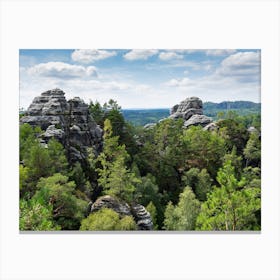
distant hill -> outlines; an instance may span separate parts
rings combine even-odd
[[[220,103],[208,102],[203,103],[203,111],[205,115],[216,119],[219,112],[235,111],[239,115],[259,114],[261,111],[261,104],[248,101],[225,101]],[[133,124],[138,126],[142,126],[148,123],[158,122],[160,119],[168,117],[170,109],[166,108],[162,108],[160,109],[123,109],[122,112],[125,119]]]

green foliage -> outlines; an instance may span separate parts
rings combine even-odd
[[[33,195],[36,189],[35,187],[38,181],[42,177],[46,177],[50,176],[55,173],[59,173],[66,174],[67,170],[68,163],[65,155],[65,151],[62,145],[55,139],[51,139],[48,143],[47,147],[40,144],[37,138],[38,135],[42,133],[41,129],[37,127],[33,128],[28,124],[24,124],[20,126],[20,159],[23,163],[20,168],[20,182],[21,196],[26,195],[30,197]]]
[[[191,169],[184,173],[182,180],[184,184],[192,188],[197,198],[201,201],[205,201],[206,199],[207,193],[211,191],[212,187],[213,180],[212,179],[208,173],[206,169],[199,170],[198,168],[191,168]]]
[[[230,161],[232,166],[233,166],[235,170],[235,174],[237,178],[240,178],[242,171],[242,156],[238,156],[237,153],[236,147],[234,146],[231,152],[232,153],[226,154],[223,158],[223,163]]]
[[[121,145],[124,144],[129,154],[133,154],[137,149],[135,141],[133,135],[134,137],[133,127],[126,122],[123,115],[121,111],[121,108],[114,99],[110,99],[108,103],[104,103],[102,107],[98,101],[94,104],[91,100],[89,108],[91,115],[95,120],[101,127],[105,127],[105,121],[106,119],[110,120],[112,128],[112,136],[118,136],[118,140]]]
[[[105,208],[103,208],[97,212],[93,213],[92,213],[86,218],[82,221],[81,225],[80,230],[104,231],[119,230],[135,230],[136,226],[135,222],[132,217],[128,216],[124,216],[123,218],[120,217],[118,213],[117,213],[111,209]]]
[[[221,120],[217,123],[220,129],[219,130],[219,134],[225,139],[227,150],[231,151],[235,145],[237,152],[238,155],[241,155],[249,137],[249,134],[246,127],[235,119],[233,118],[227,118],[229,119]]]
[[[186,187],[180,195],[179,202],[177,206],[173,206],[171,202],[167,205],[165,213],[164,228],[167,230],[194,230],[197,216],[200,210],[200,202],[196,199],[194,194],[190,187]]]
[[[118,157],[112,164],[110,168],[110,173],[108,177],[107,179],[106,177],[106,184],[101,178],[99,181],[103,187],[104,188],[104,192],[109,195],[115,196],[125,201],[130,202],[132,201],[134,192],[135,192],[135,186],[136,184],[141,182],[140,179],[135,176],[135,174],[130,171],[125,165],[125,161],[123,157]]]
[[[113,195],[119,198],[128,202],[132,201],[135,190],[135,184],[140,183],[140,179],[137,178],[133,172],[126,167],[126,161],[129,157],[124,145],[118,145],[118,136],[112,136],[112,128],[110,120],[106,119],[104,129],[104,148],[102,153],[98,156],[97,161],[101,166],[97,171],[99,175],[98,182],[103,188],[105,194]]]
[[[135,230],[137,229],[136,224],[134,220],[131,216],[123,216],[125,217],[121,218],[117,226],[116,225],[116,230]]]
[[[36,192],[33,198],[38,201],[43,205],[47,206],[52,204],[53,210],[52,216],[56,223],[63,229],[76,229],[80,227],[80,222],[84,217],[87,207],[87,202],[76,197],[75,194],[75,183],[72,181],[68,182],[68,177],[64,176],[58,173],[50,177],[46,178],[41,178],[37,185],[38,190]]]
[[[55,224],[52,219],[52,205],[46,205],[48,206],[43,205],[34,199],[27,201],[23,199],[20,199],[20,217],[19,226],[20,230],[27,230],[38,231],[42,230],[47,231],[56,230],[60,230],[60,226],[56,225]]]
[[[146,210],[150,213],[152,219],[153,225],[153,230],[157,230],[158,229],[157,220],[157,210],[155,206],[151,200],[150,203],[146,206]]]
[[[20,138],[19,142],[20,146],[20,160],[24,160],[28,155],[30,151],[30,147],[31,147],[37,143],[37,141],[36,136],[37,136],[42,132],[40,128],[38,127],[33,128],[33,127],[28,124],[23,124],[21,125],[20,126]]]
[[[179,196],[180,186],[179,170],[183,163],[184,159],[182,156],[182,143],[181,139],[183,122],[181,120],[177,121],[170,119],[168,119],[161,122],[152,130],[147,132],[143,137],[145,142],[143,147],[138,155],[134,157],[135,160],[140,170],[141,174],[145,174],[152,173],[156,178],[156,182],[159,187],[159,192],[163,193],[165,192],[169,194],[167,198],[169,200],[174,200]]]
[[[249,134],[251,135],[248,141],[244,150],[244,155],[247,161],[247,164],[245,165],[251,164],[251,165],[260,167],[261,161],[261,143],[258,132],[257,132]]]
[[[206,169],[212,177],[215,177],[218,169],[222,164],[222,159],[225,153],[225,142],[223,138],[219,136],[216,132],[212,132],[206,131],[199,127],[192,126],[184,132],[183,138],[183,142],[185,147],[185,151],[186,170],[195,167],[201,169]]]
[[[219,171],[217,176],[217,180],[221,186],[218,188],[216,187],[208,196],[207,201],[202,204],[201,211],[197,219],[197,230],[256,230],[260,229],[260,225],[257,220],[256,214],[258,210],[260,210],[260,188],[243,188],[246,181],[243,177],[239,182],[235,176],[235,171],[229,160]]]
[[[50,139],[47,145],[48,149],[47,150],[50,158],[51,166],[51,173],[59,173],[66,174],[67,172],[67,170],[68,164],[63,145],[61,143],[54,139]]]
[[[24,167],[21,163],[19,166],[19,183],[20,191],[24,191],[25,192],[28,187],[28,180],[30,175],[29,174],[29,169],[28,167]]]

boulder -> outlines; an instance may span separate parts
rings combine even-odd
[[[211,118],[204,115],[200,115],[194,114],[196,115],[192,115],[188,120],[184,122],[184,127],[186,128],[192,125],[196,125],[194,126],[201,125],[203,127],[204,127],[212,122],[212,120]]]
[[[137,204],[130,206],[125,202],[120,201],[117,199],[111,196],[107,195],[100,197],[91,205],[90,211],[91,213],[96,212],[103,208],[108,208],[113,210],[119,214],[121,216],[132,216],[134,219],[137,225],[137,229],[140,230],[152,230],[153,226],[152,219],[149,212],[147,211],[143,205]]]
[[[121,202],[114,197],[107,195],[104,196],[100,197],[92,204],[91,208],[91,212],[96,212],[101,209],[104,208],[108,208],[113,210],[122,216],[128,215],[131,216],[131,213],[130,208],[128,204],[124,202]]]

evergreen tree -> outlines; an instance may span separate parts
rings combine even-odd
[[[180,195],[179,202],[177,206],[173,206],[171,202],[166,207],[165,215],[164,226],[166,230],[194,230],[197,216],[200,210],[200,202],[196,199],[194,194],[190,187],[186,187]]]
[[[230,161],[227,161],[219,171],[217,177],[220,187],[216,187],[208,196],[208,199],[202,205],[201,211],[197,219],[197,230],[256,230],[260,229],[260,225],[257,220],[256,214],[259,209],[260,211],[260,189],[256,188],[244,188],[246,181],[243,177],[239,182],[235,176],[235,171]]]

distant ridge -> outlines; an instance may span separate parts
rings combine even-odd
[[[214,120],[217,116],[217,113],[220,112],[234,111],[238,114],[241,115],[256,114],[260,114],[261,110],[261,103],[257,103],[249,101],[224,101],[219,103],[211,102],[203,102],[203,111],[205,115],[213,118]],[[143,108],[132,108],[128,109],[121,109],[125,119],[135,125],[143,126],[148,123],[158,122],[160,119],[168,117],[170,113],[170,108],[149,108],[151,109]]]

